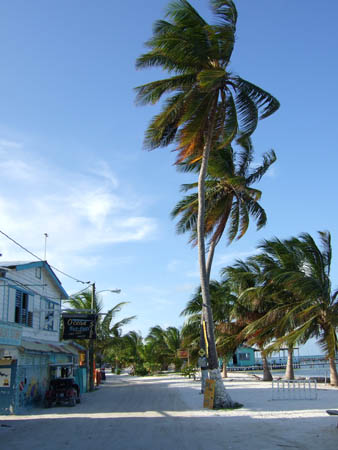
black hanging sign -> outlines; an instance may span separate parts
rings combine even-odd
[[[97,315],[93,314],[63,314],[63,339],[96,339],[96,325]]]

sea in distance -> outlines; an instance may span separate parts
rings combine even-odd
[[[321,378],[325,378],[329,379],[330,375],[330,370],[329,363],[323,355],[313,355],[315,356],[297,357],[294,358],[294,372],[295,378],[308,378],[312,377]],[[277,360],[273,359],[269,360],[269,365],[271,372],[274,377],[283,376],[285,373],[286,359],[282,358]],[[248,368],[245,370],[253,374],[261,375],[263,371],[258,365]],[[338,372],[338,362],[336,359],[336,366]],[[257,363],[260,365],[261,362],[258,359]]]

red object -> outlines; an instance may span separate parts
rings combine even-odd
[[[99,369],[97,369],[96,372],[96,385],[99,385],[101,382],[101,373]]]

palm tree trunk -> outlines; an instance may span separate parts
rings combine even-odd
[[[215,380],[215,385],[214,408],[229,408],[234,406],[234,403],[225,389],[220,371],[218,366],[218,362],[215,339],[214,327],[210,297],[209,286],[209,282],[206,264],[205,237],[205,180],[206,176],[214,126],[216,116],[217,98],[215,96],[211,110],[210,119],[206,141],[203,151],[202,159],[198,181],[198,213],[197,224],[198,248],[200,275],[201,287],[203,303],[202,314],[206,321],[208,345],[208,352],[209,374],[210,379]]]
[[[289,347],[288,348],[288,356],[286,369],[285,374],[285,379],[289,380],[293,380],[295,379],[294,375],[293,360],[293,346]]]
[[[336,364],[335,357],[331,357],[329,358],[330,372],[330,384],[333,386],[338,387],[338,378]]]
[[[273,379],[268,363],[267,357],[265,353],[261,347],[260,349],[262,357],[263,367],[263,381],[272,381]]]
[[[215,240],[212,240],[210,244],[209,251],[208,250],[207,266],[206,271],[207,269],[207,276],[210,283],[210,276],[211,268],[213,260],[215,250],[217,243]]]
[[[225,358],[223,358],[223,367],[222,374],[223,378],[227,378],[227,359]]]
[[[232,195],[230,201],[229,199],[227,211],[223,218],[222,222],[222,228],[219,233],[221,234],[216,237],[215,235],[212,239],[210,243],[208,254],[207,263],[207,274],[209,282],[210,282],[210,274],[214,255],[215,249],[219,241],[221,235],[222,235],[225,228],[231,211],[232,201]]]

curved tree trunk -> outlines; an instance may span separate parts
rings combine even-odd
[[[337,373],[336,362],[334,357],[330,357],[329,359],[330,369],[330,383],[333,387],[334,386],[338,387],[338,377]]]
[[[294,375],[293,360],[293,346],[289,347],[288,348],[288,356],[285,374],[285,379],[288,380],[293,380],[295,379]]]
[[[202,314],[206,322],[208,345],[208,352],[209,374],[210,379],[216,380],[215,387],[214,408],[230,408],[235,405],[228,393],[226,392],[218,365],[218,360],[215,339],[214,327],[210,297],[208,274],[206,264],[205,235],[205,180],[207,172],[208,162],[212,141],[212,137],[216,115],[216,111],[218,98],[215,96],[211,109],[209,127],[203,152],[200,170],[198,180],[198,211],[197,224],[198,250],[201,288],[203,303]]]

